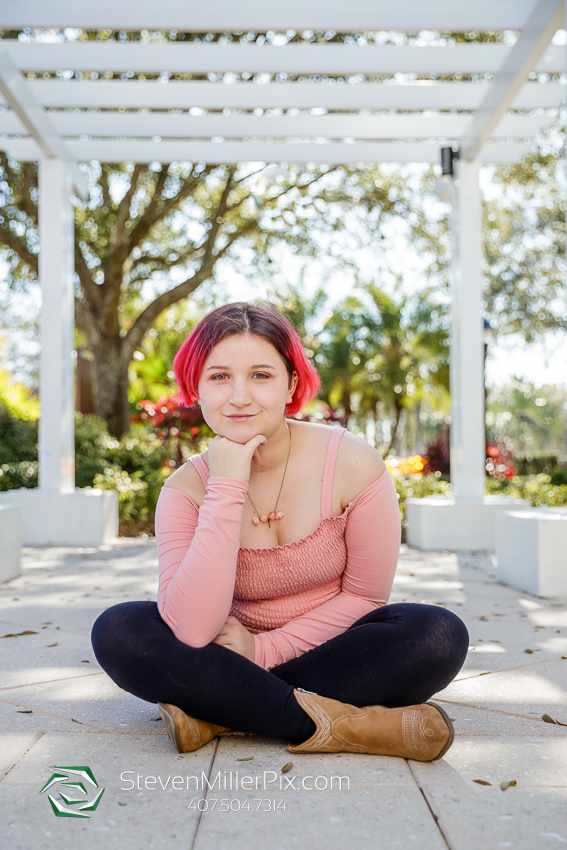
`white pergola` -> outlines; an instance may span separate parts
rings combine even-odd
[[[447,521],[462,530],[463,548],[492,548],[489,516],[500,503],[485,499],[481,204],[478,170],[483,163],[515,163],[532,148],[534,135],[555,120],[565,98],[566,47],[552,42],[557,31],[566,27],[564,0],[405,0],[364,0],[346,5],[335,0],[291,0],[281,7],[258,0],[220,0],[206,8],[193,0],[138,1],[135,6],[101,0],[92,7],[67,0],[24,0],[0,7],[0,25],[9,31],[30,28],[192,32],[185,41],[158,43],[103,41],[26,42],[8,39],[0,42],[0,90],[5,108],[0,113],[0,148],[19,161],[40,161],[40,276],[43,293],[39,491],[18,491],[20,500],[41,499],[43,507],[85,502],[84,494],[74,489],[72,332],[73,326],[73,247],[71,191],[84,197],[87,189],[79,161],[198,162],[438,163],[443,146],[459,151],[454,177],[446,183],[453,211],[451,382],[452,408],[451,449],[453,501],[412,504],[409,520],[412,543],[425,549],[431,529]],[[289,32],[518,32],[516,43],[448,43],[439,37],[430,45],[363,44],[285,43]],[[269,44],[195,40],[195,34],[271,32]],[[65,521],[56,532],[23,533],[27,542],[76,542]],[[434,548],[447,548],[441,528]],[[85,517],[93,514],[94,499],[91,492]],[[459,81],[443,81],[460,74]]]

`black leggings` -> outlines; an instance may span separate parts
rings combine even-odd
[[[145,701],[171,703],[192,716],[239,731],[285,739],[294,744],[302,743],[315,732],[315,724],[297,702],[292,690],[297,687],[356,706],[379,705],[395,707],[422,703],[449,684],[461,668],[467,655],[469,636],[465,625],[455,614],[440,607],[422,604],[402,603],[383,606],[360,618],[344,632],[309,651],[268,671],[233,650],[215,643],[197,649],[181,642],[161,617],[154,601],[118,603],[101,614],[93,625],[92,642],[97,661],[119,687]]]

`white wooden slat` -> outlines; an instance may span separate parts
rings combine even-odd
[[[349,137],[362,140],[381,139],[424,139],[441,138],[460,139],[465,133],[473,118],[467,114],[369,116],[337,113],[319,116],[268,116],[211,114],[200,117],[156,112],[147,114],[125,113],[70,113],[50,112],[49,116],[56,131],[63,137],[77,137],[83,135],[101,137],[178,138],[209,138],[222,136],[227,138],[264,137],[286,138],[291,137],[322,137],[338,139]],[[531,138],[556,119],[545,115],[539,116],[507,115],[503,118],[493,134],[495,138]],[[14,112],[0,113],[0,134],[27,134],[25,129]]]
[[[502,44],[460,44],[452,46],[415,46],[377,45],[357,46],[337,44],[290,44],[280,47],[263,45],[171,43],[156,44],[101,42],[28,43],[7,39],[3,44],[16,65],[22,70],[43,72],[70,69],[81,71],[152,73],[166,72],[204,74],[210,72],[320,74],[384,74],[407,73],[434,74],[478,74],[498,71],[511,49]],[[565,59],[561,46],[551,46],[542,63],[543,69],[553,74],[565,68]]]
[[[320,74],[354,74],[435,73],[444,74],[497,72],[511,48],[501,44],[463,44],[441,47],[419,47],[388,45],[357,46],[336,44],[286,45],[281,47],[261,45],[172,43],[166,44],[71,42],[56,44],[28,43],[11,40],[4,43],[12,59],[20,69],[36,72],[66,70],[126,73],[158,73],[163,72],[205,74],[209,72]]]
[[[480,105],[491,84],[487,83],[418,81],[414,83],[392,84],[361,83],[351,84],[272,83],[264,85],[247,82],[228,84],[213,82],[171,81],[165,84],[156,81],[86,80],[39,80],[27,82],[37,101],[46,107],[63,108],[73,107],[110,109],[115,108],[187,109],[193,107],[214,109],[231,108],[245,109],[264,108],[300,109],[323,108],[334,110],[379,109],[419,110],[424,109],[457,110],[474,110]],[[514,109],[552,108],[560,106],[566,88],[558,83],[543,84],[531,82],[524,85],[512,103]]]
[[[203,162],[211,164],[253,162],[285,162],[335,164],[345,164],[363,162],[412,162],[435,163],[439,161],[439,145],[424,143],[348,143],[309,144],[305,143],[183,142],[105,141],[95,142],[70,141],[68,145],[74,157],[79,161],[128,162],[145,162],[160,161],[165,163],[175,161]],[[531,150],[531,145],[526,143],[512,143],[508,144],[488,143],[483,149],[479,158],[482,162],[505,163],[515,162]],[[32,140],[0,140],[0,149],[7,150],[12,157],[21,161],[34,161],[41,158],[38,148]]]
[[[484,30],[521,29],[532,5],[532,0],[476,0],[473,4],[468,0],[406,0],[393,3],[358,0],[353,5],[335,0],[288,0],[285,4],[267,3],[263,0],[217,0],[213,5],[188,0],[162,0],[158,5],[152,0],[137,0],[135,7],[110,0],[97,0],[96,5],[66,0],[21,0],[13,3],[5,3],[0,15],[1,25],[12,29],[26,27],[77,27],[85,29],[168,30],[199,32],[229,31],[306,30],[334,30],[338,32],[391,29],[398,30]]]

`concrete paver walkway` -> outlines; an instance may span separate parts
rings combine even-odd
[[[458,733],[454,745],[440,762],[427,763],[355,754],[289,754],[284,741],[252,736],[221,736],[194,753],[178,755],[172,747],[155,706],[133,698],[116,687],[97,665],[89,641],[91,625],[103,609],[123,600],[156,599],[157,561],[154,541],[122,539],[113,544],[87,549],[40,548],[24,550],[24,575],[0,586],[0,732],[0,847],[25,849],[70,847],[166,848],[189,850],[251,850],[307,847],[311,850],[360,847],[474,850],[506,847],[539,850],[567,846],[567,727],[542,721],[543,713],[567,725],[567,608],[564,603],[536,598],[496,583],[492,558],[482,554],[422,553],[403,547],[391,602],[408,601],[444,605],[459,614],[468,626],[471,646],[466,665],[453,683],[435,698],[448,710]],[[55,817],[43,786],[59,768],[89,766],[104,794],[90,817]],[[80,789],[56,784],[51,796],[61,804],[61,793],[77,799]],[[91,803],[97,790],[84,780]],[[503,791],[500,783],[517,782]]]

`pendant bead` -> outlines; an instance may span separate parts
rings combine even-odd
[[[284,515],[283,512],[279,511],[281,512],[277,512],[276,517],[276,519],[280,519],[283,518]]]
[[[258,525],[260,521],[257,517],[254,517],[252,520],[253,524]]]
[[[268,521],[268,517],[267,515],[263,515],[260,517],[260,521],[264,523]]]
[[[270,511],[268,515],[270,519],[274,520],[276,517],[277,516],[275,511]]]

